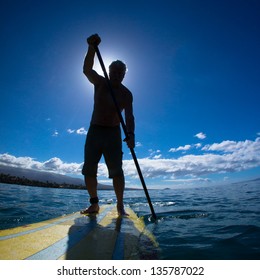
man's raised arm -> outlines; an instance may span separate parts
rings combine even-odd
[[[99,75],[93,70],[95,51],[95,46],[98,46],[101,41],[100,37],[96,34],[92,35],[87,39],[88,46],[88,50],[84,60],[83,71],[83,72],[89,80],[91,83],[95,84],[97,81],[99,77]]]

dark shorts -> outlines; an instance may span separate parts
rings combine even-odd
[[[84,163],[82,171],[83,175],[91,177],[96,177],[97,175],[98,164],[103,154],[108,170],[109,174],[109,178],[112,178],[123,175],[122,162],[122,155],[123,157],[122,149],[122,145],[121,130],[119,126],[115,127],[108,127],[93,125],[91,125],[89,129],[87,134],[85,146]]]

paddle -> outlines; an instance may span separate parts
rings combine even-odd
[[[110,90],[111,96],[115,105],[118,114],[126,139],[128,138],[128,134],[126,126],[119,107],[112,87],[102,58],[99,49],[97,45],[95,45],[95,50],[100,64],[106,80],[109,88]],[[133,158],[138,174],[144,190],[153,218],[156,220],[156,216],[146,185],[140,168],[135,152],[133,148],[129,148]]]

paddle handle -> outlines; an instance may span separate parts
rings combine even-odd
[[[103,60],[98,47],[99,46],[95,45],[95,50],[100,64],[106,80],[111,94],[111,96],[115,105],[118,116],[119,116],[120,122],[126,138],[128,137],[128,134],[126,125],[123,118],[119,107],[112,87],[106,70]],[[156,216],[150,197],[144,180],[138,161],[135,152],[133,148],[129,148],[134,161],[138,174],[144,190],[153,218],[156,220]]]

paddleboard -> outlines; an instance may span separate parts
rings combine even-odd
[[[143,219],[138,217],[130,207],[126,207],[126,211],[130,216],[118,217],[117,211],[115,205],[101,205],[99,213],[95,215],[83,215],[78,212],[53,219],[28,225],[0,231],[0,259],[5,260],[17,260],[21,259],[34,260],[63,260],[67,259],[74,260],[78,260],[91,259],[96,260],[127,259],[158,259],[158,245],[154,236],[146,228]]]

